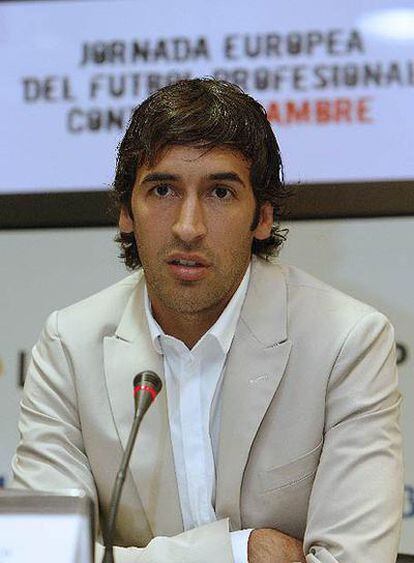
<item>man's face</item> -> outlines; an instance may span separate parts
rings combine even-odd
[[[170,146],[162,152],[154,165],[150,167],[143,166],[138,171],[132,195],[132,219],[124,208],[121,213],[120,224],[121,231],[134,233],[145,275],[148,291],[155,314],[179,313],[184,314],[220,314],[239,285],[249,263],[253,237],[264,239],[269,236],[273,220],[272,205],[266,204],[261,208],[258,226],[251,231],[256,206],[250,179],[250,165],[241,153],[223,148],[209,150],[183,146]]]

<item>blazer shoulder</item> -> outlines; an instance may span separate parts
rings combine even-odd
[[[359,322],[362,318],[373,315],[384,322],[389,321],[385,316],[372,306],[340,290],[335,288],[300,269],[283,263],[279,263],[285,277],[288,295],[289,310],[296,316],[305,313],[309,320],[317,321],[330,320],[333,326],[347,328]]]
[[[84,338],[97,333],[101,336],[108,336],[114,334],[128,301],[135,290],[142,276],[142,271],[138,271],[124,278],[118,282],[82,300],[60,310],[51,315],[55,317],[55,329],[59,336],[64,337],[74,337],[75,335]]]

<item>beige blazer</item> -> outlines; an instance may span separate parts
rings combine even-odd
[[[393,329],[383,315],[296,269],[254,258],[250,283],[228,359],[223,386],[221,425],[217,464],[215,508],[218,519],[229,518],[230,528],[269,527],[303,539],[308,562],[389,563],[396,559],[402,508],[401,440],[398,421],[400,397],[397,391]],[[20,424],[22,439],[13,463],[16,486],[43,489],[83,487],[94,499],[102,517],[107,517],[112,485],[133,419],[132,381],[135,374],[149,368],[163,377],[162,358],[152,348],[145,316],[143,297],[144,278],[140,272],[79,303],[51,315],[34,351],[26,382]],[[133,454],[118,517],[117,540],[119,545],[144,547],[156,536],[173,536],[183,531],[169,430],[165,389],[145,416]],[[229,551],[228,535],[224,532],[222,548]]]

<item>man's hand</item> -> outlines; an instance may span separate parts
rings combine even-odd
[[[304,556],[302,542],[277,530],[271,529],[256,529],[251,532],[248,543],[248,563],[291,563],[295,562],[306,563]]]

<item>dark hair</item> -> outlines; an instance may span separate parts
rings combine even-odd
[[[287,193],[284,181],[280,150],[264,109],[260,104],[234,84],[209,78],[182,80],[156,91],[134,110],[124,137],[118,148],[116,172],[112,191],[118,210],[124,205],[132,218],[131,198],[138,168],[144,164],[152,165],[162,150],[167,146],[182,145],[201,147],[207,150],[216,147],[226,147],[237,150],[251,162],[250,178],[256,202],[256,210],[252,230],[258,225],[260,206],[269,201],[273,207],[274,221],[270,237],[264,240],[253,240],[251,252],[266,259],[277,254],[286,237],[287,229],[280,229],[279,219]],[[115,239],[121,245],[121,256],[129,269],[135,269],[141,264],[133,233],[121,233]]]

